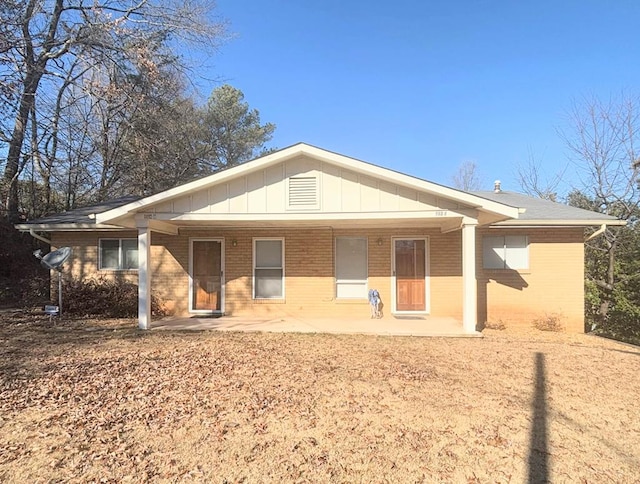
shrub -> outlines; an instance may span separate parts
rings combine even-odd
[[[640,344],[640,308],[631,301],[617,294],[613,305],[608,314],[606,319],[599,325],[594,325],[593,332],[599,335],[634,344]]]
[[[106,279],[102,277],[85,280],[74,279],[67,281],[63,281],[63,313],[77,316],[94,316],[110,318],[125,318],[136,317],[138,313],[138,286],[130,282]],[[166,316],[163,301],[152,293],[151,298],[151,308],[153,316]]]
[[[537,329],[541,331],[545,331],[560,332],[564,330],[564,325],[561,320],[562,316],[556,313],[549,313],[542,316],[533,320],[533,326]]]

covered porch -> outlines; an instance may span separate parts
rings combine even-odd
[[[274,318],[262,317],[227,316],[214,317],[188,317],[178,318],[172,317],[154,321],[150,325],[152,330],[191,331],[223,331],[256,332],[307,333],[342,334],[364,334],[386,336],[445,337],[482,337],[482,333],[475,331],[466,331],[462,323],[454,318],[428,316],[394,316],[382,319],[356,318],[339,318],[295,317],[291,316]]]
[[[218,316],[257,317],[264,312],[292,314],[300,320],[290,322],[293,328],[310,315],[330,315],[335,318],[315,329],[324,332],[370,332],[371,324],[338,324],[346,316],[357,316],[362,309],[350,303],[366,301],[367,289],[380,290],[387,315],[392,315],[394,323],[373,332],[413,334],[429,331],[406,316],[456,317],[463,332],[473,334],[477,325],[476,228],[518,216],[519,209],[322,150],[302,143],[248,163],[96,215],[96,224],[114,226],[137,232],[139,328],[151,328],[151,291],[160,289],[169,295],[182,314],[213,312]],[[201,291],[211,295],[206,302],[197,298]]]
[[[167,265],[153,258],[150,241],[153,235],[155,247],[179,246],[189,256],[181,263],[190,280],[181,283],[182,287],[189,286],[190,316],[175,317],[171,326],[230,330],[286,331],[343,333],[400,334],[417,336],[475,334],[477,322],[476,237],[477,221],[471,218],[451,216],[434,219],[427,214],[420,218],[404,220],[376,220],[376,225],[360,223],[358,229],[347,228],[353,221],[326,221],[322,228],[311,224],[279,222],[271,227],[251,227],[226,224],[201,230],[197,224],[184,224],[171,233],[167,230],[159,230],[155,220],[138,220],[138,252],[139,328],[144,329],[158,327],[158,323],[152,323],[149,293],[153,288],[154,278],[161,278],[159,270]],[[364,315],[370,312],[366,300],[340,300],[336,295],[336,242],[342,238],[357,238],[366,245],[367,287],[381,289],[385,319],[373,320]],[[287,296],[274,300],[258,300],[251,292],[256,271],[250,266],[255,258],[255,239],[260,240],[281,240],[283,259],[287,259],[283,284],[287,286]],[[216,289],[213,310],[200,310],[195,306],[196,266],[193,243],[210,244],[214,249],[216,262],[212,264]],[[414,275],[401,276],[399,261],[409,244],[410,266],[421,266]],[[415,291],[422,295],[421,307],[403,307],[400,303],[401,293],[405,297]],[[441,308],[445,299],[454,310],[448,313]],[[443,230],[443,223],[454,225],[454,229]],[[410,283],[403,294],[401,284]],[[256,314],[246,314],[252,306]]]

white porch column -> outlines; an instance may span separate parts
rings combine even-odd
[[[148,329],[151,319],[151,279],[149,267],[150,253],[150,230],[147,223],[139,223],[138,230],[138,262],[139,266],[138,271],[138,325],[139,329]]]
[[[463,290],[463,328],[466,332],[471,333],[476,331],[477,317],[477,291],[476,268],[476,221],[470,222],[464,221],[462,229],[462,268]]]

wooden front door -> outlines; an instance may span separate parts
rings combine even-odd
[[[426,311],[426,294],[425,287],[426,265],[426,244],[424,239],[398,239],[394,241],[394,260],[396,287],[396,311]]]
[[[222,311],[222,242],[213,240],[193,241],[192,250],[193,265],[192,308],[195,311]]]

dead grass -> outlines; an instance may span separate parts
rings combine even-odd
[[[640,412],[637,398],[640,390],[640,352],[637,348],[590,336],[531,331],[527,333],[487,330],[484,339],[437,339],[390,337],[210,332],[138,332],[133,321],[124,320],[53,323],[30,316],[11,315],[0,322],[0,482],[119,482],[149,480],[157,482],[207,481],[216,482],[312,481],[317,482],[514,482],[550,480],[557,482],[638,482],[640,478]]]

